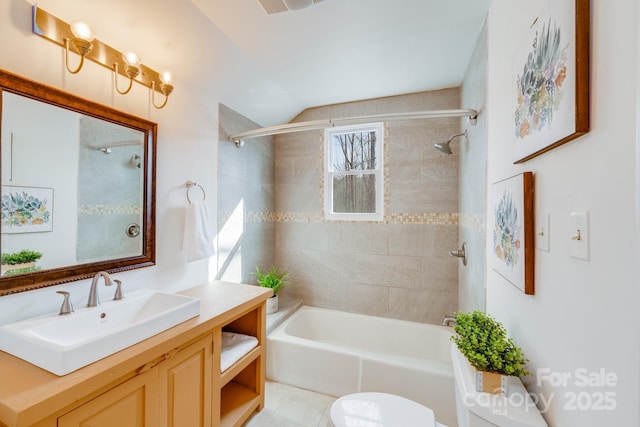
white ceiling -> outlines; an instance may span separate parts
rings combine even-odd
[[[277,88],[279,93],[299,105],[290,105],[288,110],[296,114],[308,107],[457,86],[461,84],[477,39],[490,4],[490,0],[325,0],[306,9],[267,15],[257,0],[191,0],[255,65],[258,71]],[[245,106],[240,101],[234,106],[242,113],[263,124],[273,124],[274,116],[267,113],[269,107],[252,105],[249,98]],[[265,114],[260,114],[258,106],[265,110]]]

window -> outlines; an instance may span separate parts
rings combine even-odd
[[[325,129],[325,189],[324,206],[326,219],[345,220],[370,220],[379,221],[383,220],[383,123],[377,123],[371,124]]]

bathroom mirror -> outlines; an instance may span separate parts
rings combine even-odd
[[[155,155],[157,124],[0,70],[0,122],[2,227],[0,237],[2,253],[2,271],[0,275],[0,295],[23,291],[66,282],[85,279],[102,270],[112,273],[155,264]]]

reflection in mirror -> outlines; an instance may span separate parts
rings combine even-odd
[[[142,235],[129,236],[126,229],[129,224],[142,224],[142,149],[144,136],[142,132],[10,93],[2,93],[2,140],[10,143],[2,145],[2,254],[13,253],[28,249],[43,254],[35,266],[19,269],[23,272],[33,269],[47,269],[115,258],[133,256],[142,254]],[[4,275],[16,274],[16,269],[5,269]]]
[[[2,112],[1,116],[1,179],[2,225],[0,240],[2,252],[2,271],[0,279],[0,294],[86,278],[101,269],[112,272],[152,265],[155,259],[154,196],[154,172],[155,124],[20,78],[0,72]]]

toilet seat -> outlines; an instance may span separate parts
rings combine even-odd
[[[432,410],[409,399],[386,393],[366,392],[346,395],[336,400],[331,407],[331,421],[335,427],[358,427],[362,426],[373,427],[432,427],[436,426],[434,415]]]

